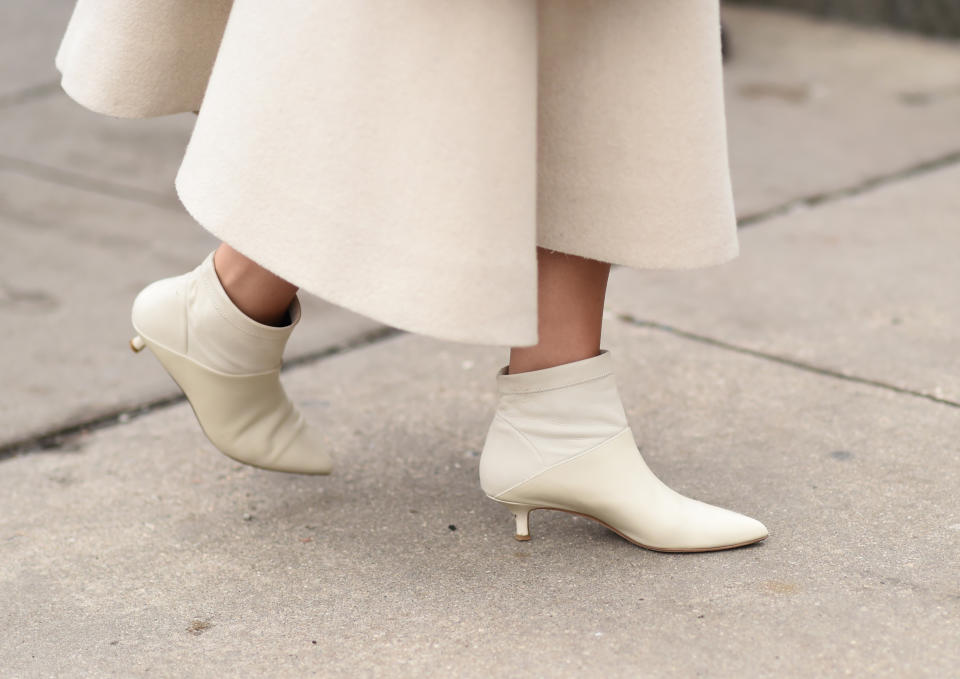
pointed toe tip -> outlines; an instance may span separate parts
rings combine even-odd
[[[312,467],[307,471],[301,472],[306,474],[323,476],[330,475],[334,469],[332,462],[325,462]]]
[[[330,475],[336,466],[334,460],[308,431],[306,436],[301,435],[285,448],[264,453],[262,449],[254,453],[248,450],[242,452],[228,447],[217,447],[227,456],[237,461],[262,469],[287,473],[309,475]]]
[[[721,514],[725,519],[723,528],[714,525],[715,544],[708,549],[728,549],[747,545],[762,541],[768,537],[769,533],[765,525],[759,521],[748,516],[727,510]]]
[[[310,451],[304,451],[300,454],[285,461],[281,460],[276,462],[273,466],[274,469],[295,473],[310,475],[330,475],[334,468],[334,463],[332,459],[325,451],[314,449]]]
[[[761,541],[769,537],[769,531],[763,523],[755,519],[748,517],[744,517],[745,521],[744,531],[743,529],[744,538],[743,542],[747,544]]]
[[[331,474],[334,470],[334,466],[330,460],[326,458],[327,459],[299,460],[287,462],[275,461],[268,463],[249,463],[255,466],[272,471],[278,471],[287,473],[316,476],[326,476]]]

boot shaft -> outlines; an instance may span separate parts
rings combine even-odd
[[[505,365],[496,375],[498,398],[495,415],[488,430],[480,461],[480,485],[488,495],[496,495],[542,471],[571,458],[611,438],[629,426],[619,394],[613,369],[613,362],[608,350],[602,350],[597,356],[544,369],[509,375]]]
[[[231,300],[217,276],[211,251],[195,269],[182,275],[155,281],[142,290],[134,301],[132,314],[135,325],[165,347],[227,374],[247,374],[281,368],[283,349],[302,314],[299,299],[295,296],[288,311],[291,322],[284,326],[271,326],[260,323],[247,316]]]

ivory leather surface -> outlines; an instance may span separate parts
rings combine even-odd
[[[536,245],[632,267],[686,269],[720,264],[738,256],[738,244],[728,168],[717,0],[406,0],[402,2],[323,0],[78,0],[56,57],[65,91],[83,106],[114,117],[145,117],[200,110],[175,182],[186,209],[211,233],[304,290],[401,329],[456,341],[521,346],[536,344]]]
[[[480,487],[493,499],[516,506],[553,508],[582,513],[603,522],[638,544],[660,550],[705,550],[739,545],[763,539],[768,533],[763,523],[736,512],[689,498],[669,488],[650,470],[640,452],[625,415],[616,384],[610,352],[603,349],[598,356],[545,369],[509,375],[502,367],[497,376],[499,397],[494,419],[489,429],[480,458]]]
[[[205,435],[219,451],[241,462],[270,470],[309,474],[329,474],[334,463],[314,431],[288,396],[279,380],[285,343],[302,315],[298,299],[290,307],[291,324],[279,327],[267,326],[250,319],[231,303],[218,281],[211,252],[192,272],[150,283],[135,298],[131,313],[132,324],[145,343],[185,394]]]

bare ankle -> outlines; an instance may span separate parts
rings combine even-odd
[[[290,324],[289,309],[297,288],[224,243],[214,252],[214,269],[224,289],[231,300],[246,316],[262,324],[280,327]]]

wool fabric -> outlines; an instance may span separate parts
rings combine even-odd
[[[133,118],[199,112],[174,184],[182,203],[201,226],[251,259],[310,293],[394,327],[447,340],[509,346],[537,344],[537,246],[635,268],[688,269],[723,264],[739,254],[728,163],[717,0],[77,0],[55,59],[64,92],[86,108],[110,116]]]

